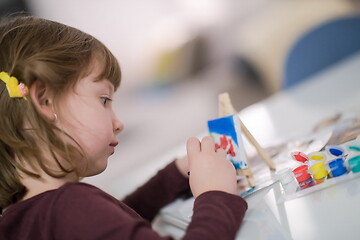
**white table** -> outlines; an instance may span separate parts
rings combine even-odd
[[[342,182],[285,202],[279,203],[281,193],[279,182],[246,198],[250,207],[246,214],[244,221],[238,232],[237,239],[277,239],[314,240],[324,239],[328,240],[333,239],[360,239],[360,177],[355,176]],[[310,133],[315,124],[328,117],[340,112],[346,115],[360,115],[360,54],[356,54],[351,57],[304,82],[295,88],[275,94],[267,99],[251,106],[240,112],[239,116],[261,145],[266,146],[289,139],[295,139]],[[164,209],[154,227],[164,234],[170,234],[176,237],[181,237],[186,226],[186,221],[170,221],[165,213],[181,209],[185,212],[191,210],[191,199],[186,202],[178,201]],[[262,168],[266,168],[265,163]]]

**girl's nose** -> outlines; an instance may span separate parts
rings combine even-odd
[[[116,135],[120,133],[124,128],[124,124],[114,115],[113,125],[114,127],[114,132]]]

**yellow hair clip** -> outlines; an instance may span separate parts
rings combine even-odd
[[[19,83],[16,77],[10,76],[8,73],[4,72],[0,72],[0,79],[5,83],[10,97],[15,98],[25,98],[25,97],[28,92],[28,87],[23,83]]]

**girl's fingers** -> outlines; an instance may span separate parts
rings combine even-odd
[[[192,137],[187,140],[186,149],[187,147],[187,152],[188,156],[190,156],[195,153],[199,153],[200,151],[200,143],[198,139],[194,137]]]
[[[201,152],[214,152],[215,150],[215,143],[212,137],[208,136],[207,136],[203,138],[201,142]]]

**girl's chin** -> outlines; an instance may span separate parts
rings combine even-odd
[[[88,170],[85,175],[84,177],[88,177],[95,176],[105,171],[106,170],[108,161],[104,161],[104,163],[100,165],[101,164],[94,166],[92,167],[94,168],[88,169]]]

